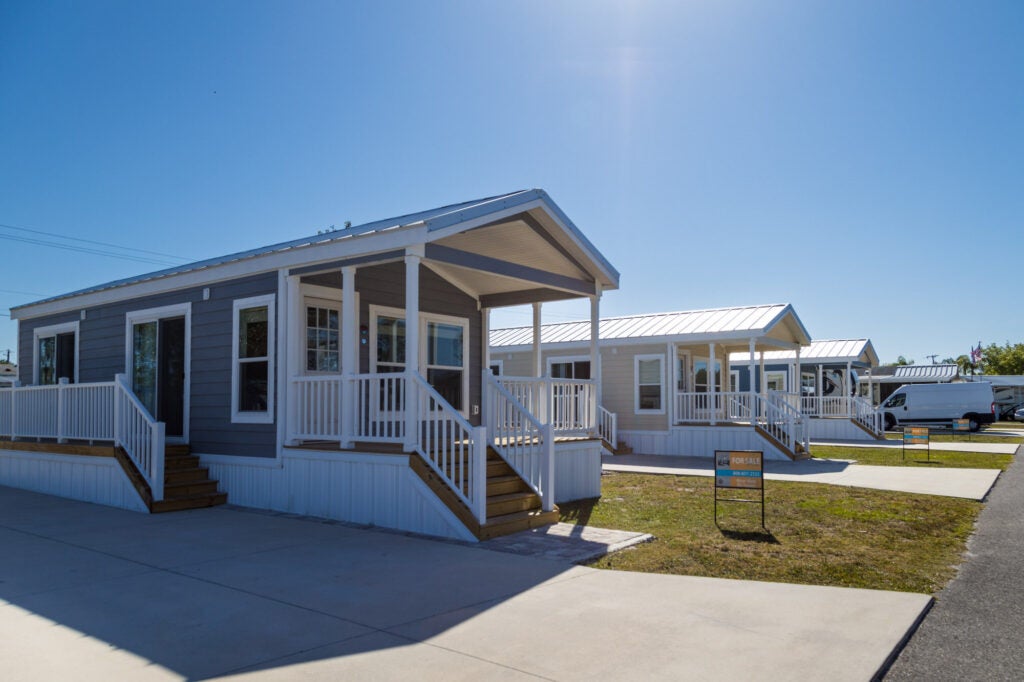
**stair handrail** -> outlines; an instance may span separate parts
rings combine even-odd
[[[113,412],[114,428],[114,445],[122,447],[150,487],[153,502],[164,500],[164,468],[166,433],[165,423],[156,421],[134,393],[125,374],[116,374],[115,381],[114,408]]]
[[[553,426],[549,423],[544,425],[506,389],[491,372],[484,370],[483,375],[483,400],[485,407],[485,422],[489,428],[490,444],[509,465],[542,500],[542,511],[552,511],[554,507],[554,485],[555,471]]]
[[[448,486],[460,501],[466,505],[481,525],[486,522],[486,427],[475,427],[446,400],[419,373],[412,373],[413,387],[417,394],[416,404],[417,415],[414,447],[430,467]]]
[[[598,412],[599,434],[604,441],[608,443],[614,448],[618,447],[617,436],[617,413],[612,412],[601,405],[597,406]]]
[[[800,445],[806,450],[808,446],[806,423],[803,413],[790,402],[785,395],[775,395],[771,390],[767,396],[758,395],[758,401],[761,405],[763,417],[760,425],[774,438],[786,447],[795,455]]]
[[[884,433],[883,426],[883,420],[881,412],[875,409],[870,400],[860,396],[850,397],[851,407],[852,419],[859,424],[870,431],[876,437],[880,436]]]

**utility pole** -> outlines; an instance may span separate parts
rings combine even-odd
[[[939,356],[936,354],[930,354],[932,355],[928,355],[924,356],[927,357],[931,359],[931,363],[932,365],[936,364],[935,359]]]

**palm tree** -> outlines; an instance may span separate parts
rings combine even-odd
[[[959,371],[962,375],[973,374],[976,367],[968,355],[961,355],[956,358],[955,362],[959,369]]]

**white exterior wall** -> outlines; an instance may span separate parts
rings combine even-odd
[[[8,486],[61,497],[146,513],[148,509],[115,458],[74,455],[66,455],[24,451],[0,450],[0,485]]]
[[[766,459],[789,461],[787,456],[748,426],[729,427],[725,426],[686,426],[672,428],[666,431],[619,431],[619,438],[627,443],[635,454],[713,457],[715,450],[762,450]]]
[[[555,476],[555,502],[560,503],[583,499],[595,498],[601,496],[601,443],[595,440],[569,441],[555,444],[556,471]]]
[[[229,503],[244,506],[326,518],[472,542],[477,540],[410,468],[407,456],[289,450],[278,460],[198,454],[204,466],[209,466],[211,478],[219,480],[219,490],[228,493]]]
[[[811,440],[828,439],[858,440],[869,441],[875,440],[865,431],[854,424],[851,420],[844,418],[818,418],[810,417],[806,420],[808,427],[808,436]]]

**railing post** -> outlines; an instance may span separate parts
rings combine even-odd
[[[542,490],[542,510],[548,512],[553,510],[555,502],[555,453],[552,423],[548,422],[542,425],[542,460],[544,483]]]
[[[121,394],[123,374],[116,374],[115,378],[113,394],[113,430],[114,448],[122,446],[121,434],[122,432],[122,398]]]
[[[343,375],[340,389],[340,445],[342,449],[351,449],[354,445],[353,437],[356,406],[356,398],[357,392],[355,375],[350,373]]]
[[[15,379],[11,392],[11,423],[10,421],[11,441],[17,441],[16,420],[16,399],[19,392],[17,389],[20,388],[20,382]]]
[[[65,396],[66,388],[69,382],[68,377],[62,377],[58,379],[57,392],[57,413],[56,436],[58,443],[66,443],[67,439],[65,436],[65,423],[66,413]]]
[[[152,498],[154,502],[163,500],[164,492],[165,428],[166,429],[165,423],[161,422],[157,422],[153,425],[151,445],[152,449],[151,462]]]
[[[472,447],[472,482],[473,500],[477,521],[482,525],[486,523],[487,517],[487,427],[481,426],[473,428],[472,435],[473,440]]]

